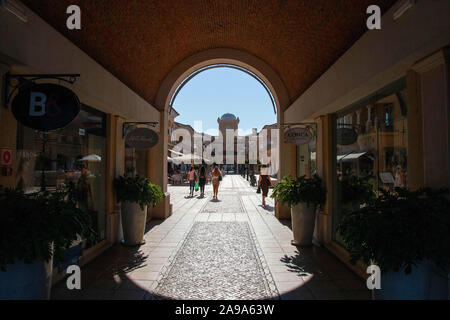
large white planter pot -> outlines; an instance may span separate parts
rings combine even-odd
[[[449,299],[448,294],[448,280],[447,273],[437,268],[434,264],[429,261],[425,261],[412,268],[412,273],[406,275],[403,270],[397,272],[389,271],[381,274],[381,289],[375,290],[375,298],[381,300],[426,300],[430,299],[435,300],[445,300]]]
[[[145,206],[143,211],[138,204],[126,201],[122,203],[121,215],[124,241],[122,242],[126,245],[132,246],[139,245],[144,243],[143,237],[144,237],[146,222],[147,211],[147,207]]]
[[[22,261],[17,261],[13,264],[8,264],[6,267],[6,272],[0,270],[0,300],[45,300],[50,298],[51,285],[52,283],[53,260],[51,259],[48,263],[41,261],[36,261],[30,264],[25,263]]]
[[[315,211],[313,206],[308,206],[305,204],[301,203],[291,208],[291,220],[294,239],[292,240],[292,244],[298,246],[308,246],[312,245],[312,242],[315,224]]]

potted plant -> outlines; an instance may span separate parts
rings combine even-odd
[[[90,217],[77,208],[75,203],[69,196],[68,190],[59,190],[53,193],[45,192],[30,194],[24,194],[23,190],[4,188],[0,186],[0,205],[1,209],[0,218],[0,257],[0,299],[48,299],[50,294],[53,260],[58,261],[62,260],[64,253],[79,236],[86,238],[91,237],[93,232],[90,226]]]
[[[278,183],[274,187],[271,197],[288,205],[291,209],[291,217],[294,239],[291,244],[302,246],[307,246],[312,244],[313,235],[315,224],[315,219],[316,209],[324,205],[326,198],[326,191],[323,186],[321,178],[317,175],[313,175],[310,179],[303,176],[297,178],[293,178],[289,176],[285,177]]]
[[[355,263],[360,260],[367,264],[377,264],[381,270],[381,290],[375,290],[377,298],[384,299],[410,299],[447,298],[448,284],[447,274],[450,266],[450,203],[448,199],[448,191],[440,190],[423,189],[413,192],[403,188],[396,188],[394,194],[382,190],[380,196],[358,210],[346,214],[338,226],[338,231],[341,235],[350,254],[351,262]]]
[[[143,238],[145,230],[147,211],[147,206],[151,204],[155,207],[164,196],[160,187],[151,183],[148,179],[136,175],[134,176],[120,176],[115,179],[115,186],[117,197],[117,201],[122,203],[122,208],[121,212],[122,218],[122,226],[123,230],[124,244],[132,246],[144,243]]]

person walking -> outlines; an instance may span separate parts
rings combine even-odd
[[[258,186],[261,190],[262,196],[262,206],[264,207],[266,206],[265,201],[266,196],[267,198],[269,187],[273,186],[272,185],[271,179],[267,172],[267,168],[265,167],[264,166],[262,171],[261,169],[261,173],[258,180]]]
[[[222,178],[222,174],[221,173],[217,166],[216,166],[213,171],[211,175],[212,179],[213,191],[213,199],[218,199],[218,190],[221,178]]]
[[[191,166],[190,171],[188,173],[188,178],[190,189],[190,196],[193,197],[194,190],[197,177],[195,172],[194,167]]]
[[[204,197],[204,195],[205,185],[207,181],[207,177],[206,170],[205,166],[202,166],[200,170],[199,177],[200,194],[200,197]]]

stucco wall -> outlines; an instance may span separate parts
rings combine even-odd
[[[450,0],[419,0],[415,6],[394,22],[392,15],[399,2],[392,7],[382,18],[382,30],[369,30],[326,72],[303,94],[285,111],[285,118],[292,122],[311,120],[321,114],[334,112],[356,102],[384,86],[406,75],[406,71],[417,61],[443,47],[450,44]]]
[[[159,121],[159,111],[140,97],[82,51],[31,11],[27,9],[28,22],[24,23],[7,11],[0,8],[0,61],[10,66],[12,73],[78,73],[82,75],[71,88],[79,96],[80,101],[104,112],[120,115],[128,120]]]

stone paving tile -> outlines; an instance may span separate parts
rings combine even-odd
[[[127,277],[132,280],[150,280],[155,281],[157,280],[159,276],[159,272],[153,271],[144,271],[142,272],[138,271],[134,271],[127,274]]]
[[[155,283],[155,281],[147,280],[132,280],[128,278],[123,278],[125,279],[122,279],[121,283],[118,289],[123,290],[140,290],[138,289],[149,290]]]
[[[158,295],[180,299],[253,299],[270,298],[274,296],[270,290],[264,273],[247,223],[221,222],[197,222],[187,237],[183,246],[177,254],[168,272],[161,281],[155,291]]]
[[[146,271],[155,272],[159,272],[163,268],[164,264],[149,263],[143,266],[138,269],[136,269],[140,271],[141,272],[148,272]]]
[[[238,195],[222,195],[218,197],[218,200],[210,200],[207,205],[203,208],[202,212],[215,213],[229,213],[244,212],[240,199]]]
[[[370,293],[365,286],[365,282],[355,275],[325,249],[314,246],[309,248],[297,248],[291,245],[292,232],[289,221],[280,221],[274,215],[274,199],[268,198],[266,208],[261,207],[261,198],[245,179],[238,176],[226,175],[219,188],[219,201],[212,201],[212,186],[207,184],[205,198],[187,197],[188,186],[169,186],[168,190],[171,194],[172,215],[164,220],[153,220],[148,224],[144,238],[147,242],[140,247],[132,248],[115,245],[82,268],[82,291],[68,290],[63,280],[52,288],[52,299],[160,299],[155,290],[168,271],[195,222],[243,224],[248,224],[266,277],[270,275],[280,299],[370,299]],[[237,270],[217,282],[216,287],[212,286],[211,293],[222,291],[222,296],[233,296],[236,287],[243,286],[248,282],[246,276],[252,273]],[[209,279],[209,272],[199,272],[207,265],[208,259],[199,259],[193,269],[180,276],[187,280],[197,273],[200,282]],[[217,246],[218,236],[215,232],[207,239],[211,245],[210,250]],[[242,298],[248,299],[255,296],[254,292],[243,291]],[[249,246],[249,242],[238,243],[241,251]],[[192,294],[184,296],[189,299],[194,299],[197,293],[193,290]],[[224,255],[223,248],[215,250],[217,256]],[[250,283],[256,288],[260,286],[263,280]],[[221,289],[230,284],[234,284],[229,292]],[[236,265],[240,267],[248,265],[248,260]],[[253,280],[265,278],[253,275]]]
[[[262,252],[263,250],[264,254],[269,253],[284,253],[282,249],[279,247],[273,246],[275,247],[268,247],[261,245],[262,249]]]
[[[300,288],[309,290],[305,285],[303,282],[282,281],[277,281],[276,284],[279,291],[280,295],[300,289]]]

